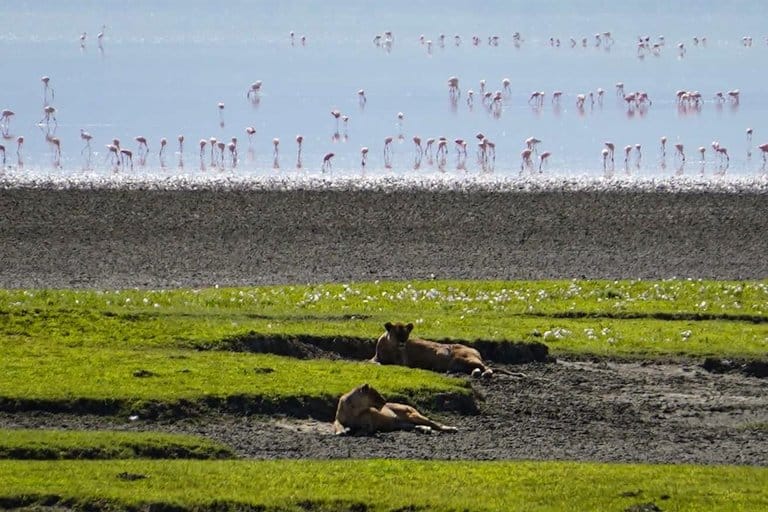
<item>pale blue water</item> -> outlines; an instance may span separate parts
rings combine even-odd
[[[5,181],[32,177],[197,176],[321,176],[322,155],[334,151],[332,176],[361,176],[360,147],[370,148],[365,176],[519,176],[524,140],[532,135],[542,140],[538,150],[552,152],[541,178],[604,175],[601,150],[608,139],[617,146],[613,175],[646,178],[682,176],[761,178],[766,171],[758,145],[768,141],[768,92],[766,82],[768,2],[670,2],[666,1],[488,2],[266,2],[130,1],[101,0],[90,2],[28,1],[3,2],[0,20],[0,108],[16,112],[4,136],[7,160],[3,173]],[[201,166],[197,141],[214,137],[227,142],[237,136],[240,161],[212,167],[208,147]],[[482,78],[490,91],[501,90],[505,76],[512,82],[498,117],[481,106],[479,94],[471,111],[465,102],[467,89],[479,90]],[[449,139],[445,165],[423,159],[416,170],[413,136]],[[616,97],[614,83],[624,82],[626,91],[646,91],[654,103],[642,114],[628,115],[624,102]],[[134,169],[114,169],[104,148],[114,137],[134,152]],[[36,126],[43,116],[42,75],[50,76],[58,126]],[[496,161],[484,167],[476,161],[475,133],[482,132],[496,144]],[[699,110],[683,115],[676,106],[677,89],[699,90],[705,102]],[[664,36],[666,43],[660,55],[637,58],[637,35]],[[577,111],[575,97],[604,88],[604,104]],[[449,101],[447,78],[459,76],[462,96],[453,110]],[[714,92],[740,89],[739,105],[714,103]],[[395,40],[390,52],[372,44],[373,36],[392,30]],[[464,169],[457,169],[456,137],[470,142]],[[258,79],[264,82],[257,107],[245,99],[249,85]],[[716,161],[710,142],[718,140],[731,157],[728,167]],[[610,50],[595,46],[594,34],[609,31],[615,41]],[[137,134],[148,138],[150,151],[143,166],[138,159]],[[532,109],[527,100],[534,89],[547,92],[542,109]],[[390,168],[385,168],[383,150],[385,136],[395,137]],[[93,135],[93,154],[82,153],[81,128]],[[623,147],[642,144],[640,165],[634,151],[625,169]],[[302,169],[296,170],[296,134],[304,135]],[[673,143],[684,143],[687,160],[684,167],[673,157]],[[332,108],[350,117],[347,129],[340,123],[337,141]],[[157,154],[160,137],[169,139],[163,168]],[[25,136],[21,167],[16,154],[16,136]],[[272,139],[280,138],[279,168],[275,169]],[[553,90],[563,90],[559,111],[550,103]],[[660,136],[669,138],[666,160],[660,157]],[[361,110],[356,91],[364,88],[369,102]],[[59,138],[63,154],[57,159],[50,137]],[[434,42],[431,55],[418,39],[421,34]],[[103,49],[97,45],[96,34],[106,25]],[[247,125],[257,130],[251,147],[245,132]],[[185,135],[184,155],[178,155],[178,134]],[[747,127],[754,129],[750,158],[746,134]],[[705,163],[700,163],[697,147],[707,147]],[[512,42],[516,30],[524,37],[518,49]],[[500,36],[498,48],[487,44],[491,34]],[[693,37],[707,37],[707,46],[695,46]],[[677,42],[686,44],[685,57],[678,56]],[[560,48],[549,46],[550,36],[561,39]],[[752,47],[742,45],[742,36],[752,36]],[[446,34],[444,49],[438,46],[439,33]],[[86,30],[85,48],[80,48],[79,35]],[[482,38],[479,47],[470,43],[474,34]],[[288,32],[296,31],[296,43],[291,46]],[[462,37],[461,47],[453,45],[456,33]],[[402,127],[398,126],[397,112],[404,112]],[[571,49],[570,36],[580,43]],[[217,103],[225,105],[220,119]]]

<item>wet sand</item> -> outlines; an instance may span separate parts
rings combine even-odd
[[[681,278],[751,279],[768,277],[768,196],[763,189],[739,192],[616,190],[431,190],[427,189],[359,190],[246,190],[213,188],[194,190],[60,189],[19,187],[0,189],[0,287],[161,288],[400,279],[452,278],[457,279],[631,278]]]

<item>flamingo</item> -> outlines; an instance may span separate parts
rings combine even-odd
[[[207,143],[207,140],[205,139],[200,139],[199,144],[200,150],[200,154],[201,162],[204,156],[205,147]]]
[[[607,166],[608,158],[610,153],[608,149],[604,147],[601,151],[603,164],[603,168],[604,172],[607,171]]]
[[[85,44],[87,36],[87,32],[82,32],[79,38],[80,44],[81,49],[85,48]]]
[[[423,153],[423,150],[421,144],[421,139],[418,135],[414,135],[412,139],[414,143],[417,153],[417,157],[421,157]]]
[[[368,151],[369,151],[368,147],[361,147],[360,154],[361,152],[361,167],[365,168],[367,159]]]
[[[701,163],[704,163],[705,161],[706,146],[700,146],[698,149],[699,152],[701,157]]]
[[[537,152],[537,145],[542,142],[542,141],[533,136],[528,138],[525,141],[526,147],[531,150],[532,150],[533,154]]]
[[[249,140],[249,144],[252,144],[253,140],[253,135],[255,134],[256,130],[252,126],[248,126],[245,130],[247,135],[248,135]]]
[[[120,161],[119,150],[118,146],[112,144],[108,144],[105,146],[108,151],[108,155],[112,158],[113,165],[119,165]]]
[[[301,167],[302,143],[303,145],[303,136],[299,134],[295,138],[297,145],[297,167]]]
[[[543,151],[539,157],[540,159],[539,171],[541,174],[543,166],[546,160],[551,156],[551,152],[547,151]]]
[[[1,144],[0,145],[0,152],[2,152],[2,165],[5,166],[6,162],[6,153],[5,146]]]
[[[682,162],[685,162],[684,145],[681,143],[676,143],[675,146],[676,151],[675,155],[680,157]]]
[[[663,135],[660,139],[661,147],[661,154],[662,158],[665,158],[666,154],[666,149],[667,137]]]
[[[427,156],[428,160],[432,158],[432,147],[435,141],[435,139],[433,138],[429,138],[426,140],[426,144],[424,152]]]
[[[219,123],[220,127],[224,127],[223,111],[225,107],[224,103],[220,101],[217,105],[217,106],[219,113]]]
[[[165,148],[167,144],[167,139],[164,137],[160,139],[160,145],[159,156],[162,160]]]
[[[364,89],[359,89],[357,93],[358,95],[358,99],[360,107],[364,107],[367,102],[367,97],[366,97]]]
[[[768,157],[768,143],[763,143],[758,146],[762,153],[763,161],[764,163]]]
[[[56,125],[57,121],[55,116],[56,108],[50,105],[44,106],[44,117],[39,121],[38,125],[42,125],[45,120],[45,124],[50,124],[51,118]]]
[[[333,152],[329,152],[324,155],[321,169],[324,173],[326,170],[330,171],[331,169],[331,162],[333,157],[335,156]]]
[[[625,156],[624,163],[625,167],[627,167],[630,154],[632,150],[632,146],[630,145],[626,145],[624,149]]]
[[[530,148],[526,148],[521,151],[521,172],[526,168],[530,168],[533,164],[531,159],[532,151]]]
[[[60,162],[61,154],[61,143],[59,138],[54,136],[55,137],[50,137],[49,142],[54,146],[55,150],[54,157],[55,155],[55,160],[57,163]]]
[[[459,78],[454,76],[450,76],[448,80],[449,91],[449,95],[454,98],[458,98],[460,94],[459,83]]]
[[[611,162],[614,162],[614,157],[615,147],[614,143],[610,142],[611,141],[607,141],[603,143],[609,152],[609,154]]]
[[[210,149],[210,155],[211,166],[215,165],[215,150],[217,146],[217,140],[214,136],[209,139]]]
[[[273,154],[274,160],[277,161],[279,156],[279,146],[280,142],[279,138],[273,138],[273,148],[274,146]]]
[[[81,128],[80,131],[80,138],[85,142],[85,146],[81,151],[81,155],[86,149],[89,151],[89,155],[91,150],[91,145],[92,135]]]
[[[736,105],[739,104],[740,95],[740,91],[737,89],[733,89],[735,90],[731,90],[727,93],[732,103]]]
[[[18,136],[16,140],[17,144],[17,149],[16,151],[18,160],[20,163],[22,159],[21,152],[24,144],[24,140],[25,140],[23,136]]]
[[[456,146],[457,154],[460,158],[462,156],[466,157],[467,155],[467,143],[464,139],[458,138],[454,140],[454,142]]]
[[[384,140],[384,155],[385,161],[390,155],[391,157],[391,145],[393,141],[393,137],[391,136],[386,136]]]
[[[247,89],[246,98],[249,100],[257,100],[262,86],[262,80],[257,80],[250,85],[248,91]]]
[[[106,30],[106,25],[102,25],[102,29],[97,35],[98,46],[101,48],[102,46],[103,40]]]
[[[338,134],[339,128],[339,120],[341,116],[341,112],[336,109],[331,110],[331,115],[335,118],[336,122],[336,131]]]
[[[138,144],[139,153],[143,152],[142,151],[142,146],[144,149],[144,151],[148,153],[149,151],[146,137],[142,136],[138,136],[134,137],[135,140]]]
[[[0,114],[0,125],[6,132],[9,127],[11,118],[15,115],[14,111],[8,109],[4,109]]]
[[[132,158],[133,154],[131,150],[123,148],[120,149],[121,161],[122,165],[125,166],[125,158],[129,159],[131,171],[132,169],[133,171],[133,162]]]
[[[50,78],[49,76],[42,76],[41,81],[43,85],[44,91],[44,103],[48,104],[47,103],[48,99],[48,91],[50,91],[51,95],[51,100],[53,100],[55,95],[54,90],[54,89],[49,86]]]
[[[177,138],[179,146],[179,153],[180,155],[183,154],[183,147],[184,139],[185,139],[183,134],[179,134]]]
[[[227,145],[226,143],[222,141],[217,141],[216,146],[219,151],[220,160],[222,168],[224,167],[225,161],[225,150]]]

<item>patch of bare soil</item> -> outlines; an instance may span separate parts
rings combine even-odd
[[[99,428],[126,430],[153,430],[203,435],[230,445],[240,456],[261,459],[288,458],[394,458],[483,460],[500,459],[571,460],[631,462],[768,465],[768,381],[740,373],[713,373],[696,364],[561,361],[554,363],[531,363],[505,368],[526,373],[526,379],[499,375],[490,380],[473,380],[473,386],[481,398],[479,415],[463,415],[423,411],[461,429],[457,434],[398,432],[365,437],[334,436],[329,422],[274,416],[215,415],[161,422],[137,420],[131,423],[127,418],[33,412],[0,414],[0,427]]]

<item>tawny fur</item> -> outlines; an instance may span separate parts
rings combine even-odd
[[[363,434],[370,434],[380,431],[388,432],[398,430],[416,430],[428,432],[432,429],[447,432],[456,432],[457,429],[431,420],[409,405],[386,401],[379,392],[366,383],[353,389],[342,396],[339,400],[335,420],[333,426],[336,434],[356,433]]]
[[[399,364],[415,368],[420,368],[440,372],[465,373],[475,375],[491,376],[493,371],[484,364],[481,355],[476,349],[459,344],[446,344],[410,337],[413,327],[412,323],[405,324],[386,322],[385,331],[377,342],[375,355],[370,361],[385,364]]]

